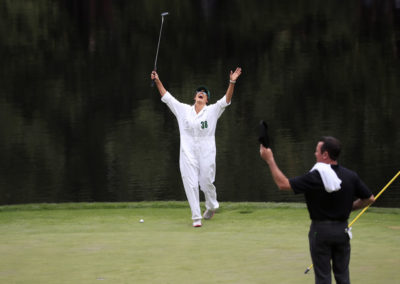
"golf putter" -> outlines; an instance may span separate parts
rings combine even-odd
[[[169,15],[169,12],[163,12],[162,14],[161,12],[161,17],[162,17],[160,30],[158,42],[157,47],[155,59],[154,66],[154,71],[157,71],[157,62],[159,50],[160,42],[162,31],[164,19],[164,15],[165,16]],[[154,87],[154,80],[152,80],[151,87]]]

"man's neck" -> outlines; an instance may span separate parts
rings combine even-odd
[[[336,165],[339,163],[337,161],[331,160],[325,160],[327,161],[322,161],[322,163],[324,163],[332,165]]]
[[[203,104],[195,103],[195,109],[196,113],[198,113],[203,109],[205,105]]]

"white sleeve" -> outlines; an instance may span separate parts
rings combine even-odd
[[[178,117],[179,114],[182,113],[182,110],[184,107],[186,105],[180,102],[175,98],[167,91],[161,98],[161,101],[167,104],[167,105],[175,116]]]
[[[216,113],[218,119],[221,116],[225,109],[225,108],[231,104],[231,102],[227,103],[226,100],[226,95],[224,96],[214,104],[212,106],[214,109]]]
[[[216,104],[217,104],[221,107],[219,108],[224,108],[230,105],[231,103],[232,102],[227,103],[226,100],[226,95],[224,95],[221,99],[216,102]]]

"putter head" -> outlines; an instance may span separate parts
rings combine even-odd
[[[258,140],[264,147],[269,148],[270,146],[270,142],[268,132],[268,126],[266,122],[262,120],[261,120],[259,124],[259,136]]]
[[[169,12],[165,12],[161,13],[161,16],[163,17],[169,14]]]

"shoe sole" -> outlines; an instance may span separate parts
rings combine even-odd
[[[215,213],[216,212],[212,212],[212,214],[208,219],[207,217],[203,215],[203,218],[207,220],[211,219],[214,215]]]

